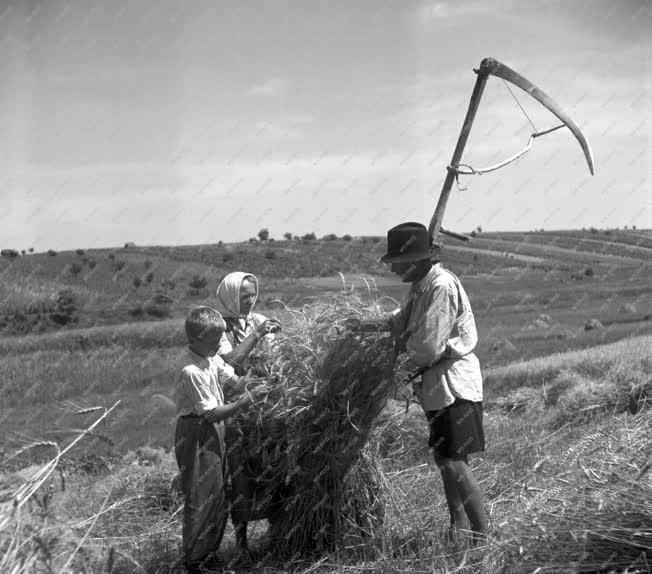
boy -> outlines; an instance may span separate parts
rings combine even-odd
[[[432,246],[428,231],[421,223],[408,222],[390,229],[387,235],[388,251],[380,260],[391,265],[391,270],[411,286],[407,304],[382,325],[368,323],[357,327],[366,330],[377,328],[391,330],[396,338],[399,350],[407,351],[410,363],[422,380],[414,384],[414,389],[426,415],[430,428],[429,446],[433,448],[435,461],[441,473],[450,515],[450,537],[454,541],[466,515],[470,523],[474,543],[484,540],[488,531],[488,519],[484,509],[481,491],[468,463],[467,454],[484,451],[484,440],[482,402],[482,381],[479,362],[473,351],[477,343],[475,322],[468,298],[458,278],[432,258],[437,252],[437,246]]]
[[[192,308],[186,319],[185,329],[189,344],[188,351],[176,390],[177,420],[175,435],[175,454],[180,473],[181,487],[184,497],[183,528],[183,558],[188,571],[196,571],[213,559],[222,539],[227,517],[227,506],[225,489],[226,463],[224,440],[224,420],[252,404],[255,397],[245,389],[246,380],[235,375],[233,368],[216,355],[225,327],[222,317],[216,310],[203,306]],[[242,396],[233,403],[225,404],[224,393],[231,394],[245,392]]]

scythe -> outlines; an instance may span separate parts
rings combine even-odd
[[[481,63],[479,68],[473,71],[478,75],[471,97],[466,115],[450,164],[447,168],[448,172],[442,188],[436,208],[429,225],[429,232],[434,244],[439,233],[445,234],[466,241],[470,240],[467,236],[449,231],[442,228],[443,216],[453,184],[459,174],[479,174],[489,172],[504,166],[520,157],[530,149],[534,141],[538,137],[564,127],[568,128],[580,144],[589,167],[590,172],[594,175],[594,165],[592,152],[588,142],[577,125],[560,107],[553,99],[525,78],[507,66],[492,58],[484,58]],[[495,165],[476,169],[460,164],[463,152],[487,81],[490,76],[495,76],[520,88],[530,95],[555,115],[563,123],[552,128],[542,131],[536,131],[532,134],[526,147],[509,158]]]

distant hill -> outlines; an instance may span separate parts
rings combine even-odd
[[[0,327],[6,333],[51,330],[53,316],[58,316],[59,324],[65,324],[68,318],[84,325],[122,322],[178,315],[191,306],[211,299],[219,280],[230,271],[243,270],[256,274],[265,283],[262,306],[279,297],[286,301],[312,295],[326,284],[318,281],[312,286],[309,278],[329,278],[339,274],[384,277],[391,283],[391,273],[379,260],[385,249],[385,237],[363,237],[354,239],[286,240],[209,245],[140,247],[132,244],[119,248],[37,253],[16,256],[17,252],[0,257]],[[469,244],[443,237],[441,258],[449,268],[461,275],[498,275],[509,269],[564,272],[570,275],[589,276],[602,270],[627,269],[646,274],[652,259],[652,230],[592,230],[476,233]],[[332,288],[336,283],[326,282]]]

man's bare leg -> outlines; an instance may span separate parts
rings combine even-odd
[[[450,516],[450,524],[449,537],[452,542],[457,541],[459,528],[462,528],[465,521],[465,508],[458,487],[458,476],[449,463],[451,459],[444,458],[435,453],[434,457],[441,474]]]
[[[468,464],[466,455],[465,457],[453,459],[448,459],[453,474],[456,478],[458,494],[470,523],[471,529],[473,532],[473,542],[476,544],[484,542],[489,531],[489,521],[484,506],[482,494],[479,486]]]

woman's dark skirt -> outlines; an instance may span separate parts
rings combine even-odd
[[[440,410],[427,411],[426,415],[430,428],[429,447],[434,449],[435,453],[442,457],[449,458],[463,457],[472,453],[485,451],[485,441],[483,425],[483,408],[482,401],[475,402],[457,398],[454,403]]]

